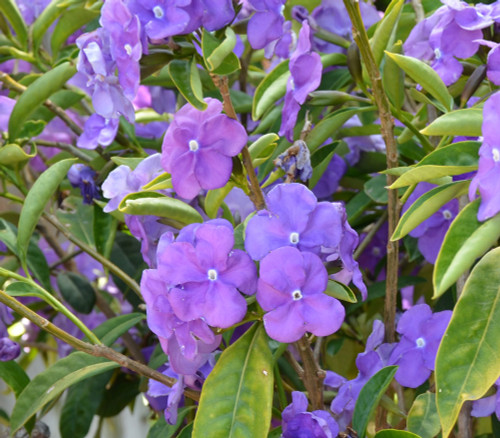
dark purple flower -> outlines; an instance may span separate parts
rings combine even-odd
[[[230,224],[220,225],[223,220],[218,223],[206,223],[192,228],[194,241],[183,241],[181,233],[175,242],[158,252],[158,270],[168,281],[172,288],[169,294],[169,301],[176,315],[184,322],[202,318],[211,326],[225,328],[241,321],[246,313],[246,301],[238,290],[246,294],[253,294],[256,289],[256,269],[254,264],[245,252],[237,249],[233,250],[234,238]]]
[[[400,340],[393,350],[389,360],[391,364],[399,367],[396,373],[395,378],[401,385],[412,388],[418,387],[428,379],[434,367],[434,363],[439,345],[452,315],[452,311],[445,311],[434,313],[427,304],[419,304],[411,308],[402,315],[397,326],[397,331],[401,336]]]
[[[316,410],[312,412],[307,412],[307,406],[308,404],[306,396],[302,393],[297,391],[292,391],[292,403],[283,410],[282,417],[283,422],[282,424],[283,438],[295,438],[299,437],[310,438],[336,438],[339,431],[338,425],[329,413],[323,410]]]
[[[16,358],[20,355],[20,348],[19,344],[13,341],[7,337],[0,337],[0,361],[8,361],[12,360]]]
[[[308,252],[301,252],[297,248],[287,247],[275,249],[260,262],[260,277],[258,283],[257,300],[266,313],[263,318],[265,329],[270,337],[280,342],[289,343],[299,340],[307,331],[319,336],[327,336],[337,331],[344,320],[345,310],[338,300],[323,293],[327,288],[328,275],[326,269],[318,256]]]
[[[96,172],[91,168],[83,164],[73,164],[69,170],[67,176],[72,186],[80,189],[83,199],[83,203],[91,205],[94,199],[98,199],[100,196],[95,181]]]
[[[164,169],[172,175],[172,184],[178,195],[187,199],[192,199],[203,189],[210,190],[222,187],[228,182],[232,171],[232,157],[238,154],[246,144],[248,137],[244,128],[238,121],[231,119],[222,113],[222,103],[216,99],[208,98],[204,100],[208,105],[205,111],[198,110],[188,103],[177,112],[164,137],[162,148],[162,164]]]

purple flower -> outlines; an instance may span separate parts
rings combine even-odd
[[[297,248],[283,247],[273,251],[260,262],[260,277],[258,283],[257,300],[266,313],[263,318],[265,329],[270,337],[280,342],[289,343],[299,340],[307,331],[319,336],[326,336],[338,331],[344,319],[345,310],[338,300],[323,293],[326,289],[328,278],[327,272],[318,256],[308,252],[300,252]]]
[[[311,51],[310,28],[307,21],[303,21],[298,40],[297,47],[290,59],[289,67],[291,75],[288,80],[282,116],[282,122],[279,134],[282,135],[286,134],[287,139],[291,142],[293,141],[293,130],[300,107],[305,101],[309,93],[317,89],[321,81],[322,65],[320,56],[316,53]]]
[[[31,25],[41,14],[50,2],[50,0],[16,0],[17,5],[27,25]]]
[[[210,326],[225,328],[241,321],[246,313],[246,301],[238,290],[246,294],[253,294],[256,289],[256,269],[254,264],[245,252],[237,249],[233,250],[234,238],[232,229],[227,221],[219,220],[214,223],[209,222],[191,227],[192,242],[183,240],[181,231],[177,241],[158,251],[158,270],[168,281],[172,288],[169,294],[169,301],[175,313],[181,320],[187,322],[203,317]],[[222,226],[219,222],[226,222]]]
[[[496,390],[496,394],[478,400],[472,401],[472,408],[471,415],[475,417],[484,417],[489,416],[495,413],[497,419],[500,419],[500,393],[499,389],[500,385],[500,378],[495,382],[494,386]]]
[[[315,195],[319,199],[328,198],[336,192],[340,181],[347,169],[347,165],[343,158],[336,154],[335,153],[323,174],[312,190]]]
[[[293,181],[299,179],[305,182],[311,178],[313,171],[310,160],[310,152],[305,142],[301,140],[296,140],[294,144],[283,153],[278,156],[274,161],[274,165],[281,168],[286,174],[288,179]]]
[[[292,403],[284,409],[282,415],[283,424],[282,428],[283,432],[282,438],[289,438],[304,437],[313,438],[336,438],[339,431],[339,427],[335,421],[329,413],[323,410],[316,410],[312,412],[307,412],[307,406],[308,404],[306,396],[302,393],[297,391],[292,391]]]
[[[452,315],[451,311],[438,312],[433,314],[431,308],[426,304],[419,304],[411,308],[402,315],[397,326],[397,332],[401,335],[399,343],[395,347],[390,357],[390,364],[399,366],[394,378],[402,385],[411,388],[417,388],[428,379],[434,367],[434,363],[439,345]]]
[[[0,337],[0,361],[8,361],[12,360],[16,358],[20,355],[20,348],[19,344],[13,341],[7,337]]]
[[[479,151],[479,165],[477,174],[473,179],[469,188],[469,197],[472,201],[476,196],[476,192],[478,188],[481,196],[481,202],[478,213],[478,220],[483,221],[496,215],[500,210],[500,143],[498,140],[498,129],[500,105],[500,93],[494,93],[487,101],[484,106],[483,113],[483,121],[482,130],[484,141]]]
[[[210,190],[222,187],[228,182],[232,171],[232,157],[237,155],[246,144],[248,137],[242,125],[238,122],[221,113],[222,109],[222,103],[216,99],[208,98],[204,100],[208,105],[205,111],[197,110],[188,103],[177,112],[164,137],[162,148],[162,164],[164,169],[172,175],[172,184],[178,195],[187,199],[192,199],[203,189]]]
[[[454,199],[443,205],[440,209],[410,232],[409,235],[418,239],[418,247],[427,262],[434,264],[436,260],[446,233],[451,223],[458,213],[459,205],[457,199]],[[421,196],[436,186],[426,182],[420,182],[409,197],[402,210],[402,214]]]
[[[282,9],[286,0],[249,0],[249,2],[256,11],[249,21],[247,29],[248,39],[250,44],[253,49],[262,49],[272,42],[278,40],[283,34],[283,30],[284,18],[282,14]]]
[[[16,100],[10,98],[5,96],[0,96],[0,131],[8,132],[8,125],[11,113],[16,103]]]
[[[70,182],[72,186],[80,188],[81,194],[83,198],[83,203],[91,205],[93,200],[99,198],[99,192],[97,187],[95,181],[96,172],[91,168],[85,165],[81,164],[73,164],[69,170],[67,175]]]
[[[77,144],[78,147],[91,150],[95,149],[100,145],[105,147],[111,144],[115,138],[119,125],[119,119],[115,118],[107,119],[98,114],[92,114],[86,121],[84,127],[84,131],[78,139]]]

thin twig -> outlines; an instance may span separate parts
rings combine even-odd
[[[73,145],[61,142],[55,142],[38,139],[33,141],[38,145],[48,147],[52,147],[69,152],[76,157],[80,159],[85,162],[91,162],[93,158],[91,158],[74,146]]]
[[[314,353],[306,336],[303,336],[300,340],[295,343],[301,357],[303,365],[303,372],[299,376],[302,380],[306,388],[313,410],[320,410],[324,409],[323,394],[323,381],[326,376],[326,372],[320,368],[314,357]]]

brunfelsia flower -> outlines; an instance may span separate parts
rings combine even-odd
[[[344,319],[345,310],[338,300],[323,293],[327,289],[328,275],[326,269],[317,255],[307,252],[302,252],[292,247],[282,247],[271,252],[260,262],[260,277],[258,281],[257,300],[266,313],[263,318],[265,330],[270,337],[280,342],[290,343],[299,340],[307,331],[319,336],[326,336],[338,331]]]
[[[339,427],[336,422],[329,413],[323,410],[316,410],[312,412],[307,412],[308,403],[307,398],[302,392],[296,391],[292,391],[292,403],[283,410],[282,417],[283,422],[282,427],[283,433],[282,438],[289,438],[304,437],[313,438],[333,438],[337,437],[339,431]]]
[[[206,98],[205,101],[208,105],[205,111],[198,110],[189,104],[184,105],[176,114],[173,121],[167,130],[162,144],[162,167],[172,175],[173,188],[179,196],[188,199],[194,198],[201,189],[211,190],[223,187],[229,180],[232,170],[232,157],[237,155],[246,144],[248,137],[246,131],[238,121],[231,119],[222,113],[222,103],[216,99]]]
[[[96,172],[88,166],[81,164],[73,164],[69,170],[67,175],[68,179],[73,187],[79,188],[85,204],[92,204],[93,199],[99,199],[99,192],[95,182]]]
[[[225,328],[241,321],[246,313],[246,301],[240,293],[253,294],[256,289],[256,268],[249,256],[243,250],[233,249],[234,241],[233,231],[229,222],[220,220],[190,227],[188,232],[179,234],[177,241],[165,247],[159,248],[157,256],[158,272],[168,280],[170,288],[169,301],[177,317],[186,322],[202,318],[211,326]]]
[[[0,340],[0,361],[8,361],[12,360],[16,358],[20,355],[20,348],[19,344],[13,341],[7,337],[2,337]]]
[[[415,388],[424,383],[429,377],[434,368],[435,359],[439,345],[452,315],[452,311],[442,311],[433,314],[431,308],[426,304],[419,304],[411,308],[402,315],[397,326],[397,331],[401,336],[400,340],[393,350],[389,360],[391,365],[398,365],[398,369],[394,378],[403,386]]]
[[[278,40],[283,34],[284,17],[281,10],[284,6],[285,0],[247,0],[256,11],[249,20],[247,30],[249,43],[253,49],[262,49],[272,42]]]

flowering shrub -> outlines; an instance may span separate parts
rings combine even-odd
[[[60,435],[64,438],[87,437],[93,418],[116,415],[142,395],[152,413],[142,436],[245,437],[414,437],[494,435],[498,428],[500,367],[500,139],[499,44],[500,2],[468,4],[459,0],[368,2],[363,1],[207,0],[1,0],[0,9],[0,375],[17,399],[12,412],[3,410],[0,435],[49,436],[41,416],[61,397]],[[54,350],[45,370],[31,380],[24,370],[35,356]]]

